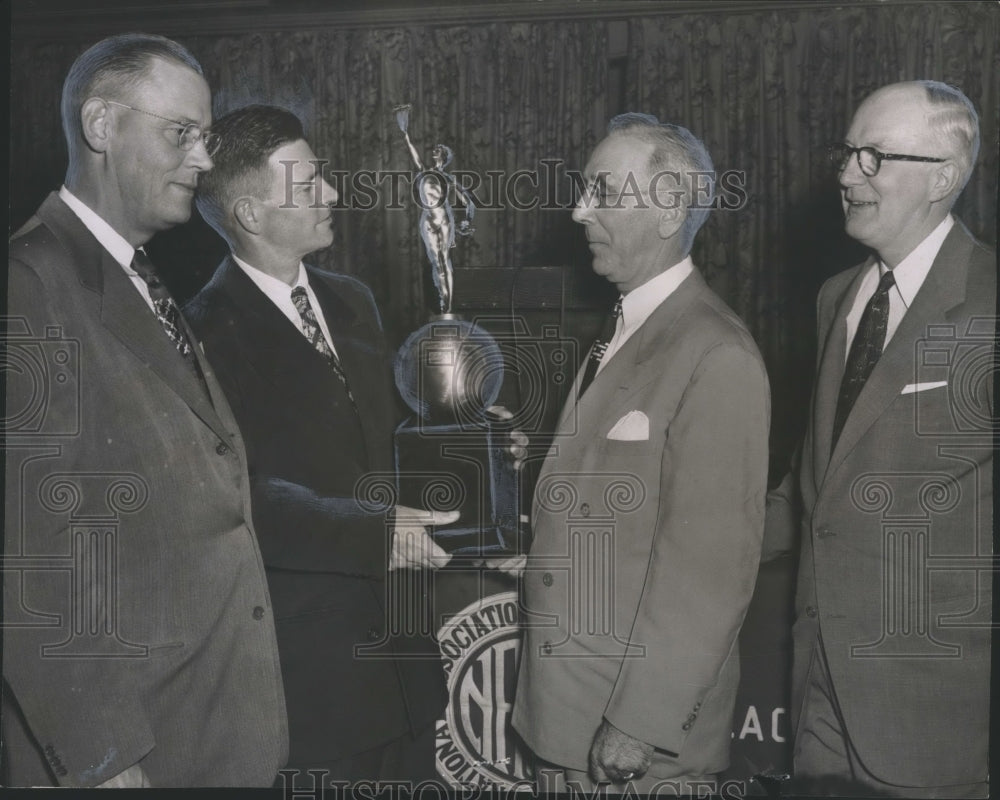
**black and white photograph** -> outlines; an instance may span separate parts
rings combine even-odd
[[[1000,2],[966,0],[13,0],[9,1],[9,239],[0,333],[4,505],[0,634],[0,790],[84,789],[252,790],[280,800],[395,800],[408,797],[989,798],[1000,764],[994,594],[1000,583],[994,527],[1000,372],[996,250],[1000,183]]]

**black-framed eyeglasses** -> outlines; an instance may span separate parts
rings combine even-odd
[[[189,151],[201,140],[210,158],[216,153],[221,143],[220,135],[202,129],[202,127],[194,123],[186,123],[164,117],[160,115],[113,100],[105,100],[105,102],[171,123],[177,133],[176,147],[184,151]]]
[[[948,160],[943,158],[902,154],[884,153],[870,146],[862,147],[852,147],[844,143],[835,143],[828,146],[828,154],[831,162],[839,173],[847,167],[851,155],[855,155],[859,166],[865,176],[872,177],[878,174],[883,160],[936,163]]]

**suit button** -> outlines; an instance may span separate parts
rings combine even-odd
[[[701,707],[702,703],[700,701],[696,703],[694,707],[694,711],[697,712]]]
[[[826,538],[834,535],[834,531],[829,527],[824,525],[819,527],[817,534],[819,538]]]
[[[541,648],[544,655],[549,655],[552,653],[552,646],[550,642],[546,641]]]
[[[260,606],[256,606],[252,611],[252,615],[255,620],[261,620],[264,616],[265,612],[264,608]]]
[[[547,587],[551,587],[554,581],[552,574],[548,572],[543,574],[542,579],[543,584]]]
[[[805,610],[806,615],[811,618],[815,618],[817,616],[817,612],[815,608],[811,606],[807,606]]]
[[[585,503],[581,504],[580,509],[582,516],[586,517],[590,517],[590,508],[589,504],[585,502]]]
[[[691,722],[686,722],[681,726],[682,730],[686,731],[690,730],[691,726]]]
[[[692,713],[688,715],[687,720],[689,723],[695,721],[697,715],[693,713]]]
[[[220,442],[215,448],[218,455],[223,456],[229,452],[229,448],[224,442]]]
[[[377,641],[381,635],[379,631],[374,627],[370,627],[367,631],[367,636],[369,640],[373,641]]]

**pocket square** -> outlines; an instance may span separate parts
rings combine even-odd
[[[638,410],[632,410],[619,419],[608,433],[606,438],[610,440],[629,441],[647,441],[649,437],[649,419],[644,413]]]
[[[932,382],[921,382],[905,385],[901,393],[903,395],[914,393],[947,386],[947,381],[936,381]]]

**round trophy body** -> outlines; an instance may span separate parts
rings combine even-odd
[[[485,409],[494,404],[500,391],[503,378],[503,357],[499,347],[491,335],[480,327],[451,314],[445,314],[434,318],[409,336],[397,353],[394,366],[396,385],[404,401],[422,420],[434,424],[482,424]]]

